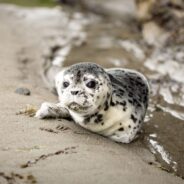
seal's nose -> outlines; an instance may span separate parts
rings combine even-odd
[[[76,95],[80,92],[78,91],[71,91],[72,96],[73,95]]]

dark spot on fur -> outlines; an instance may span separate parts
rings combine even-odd
[[[121,98],[122,96],[122,95],[118,93],[115,95]]]
[[[126,111],[127,108],[125,107],[124,106],[123,111]]]
[[[125,91],[121,89],[119,89],[119,93],[122,97],[124,95]]]
[[[98,114],[95,120],[95,123],[98,123],[102,121],[103,119],[103,115],[102,114]]]
[[[111,94],[107,93],[107,99],[111,96],[109,95]]]
[[[89,123],[91,118],[92,117],[88,117],[85,119],[85,123]]]
[[[131,104],[133,104],[133,101],[129,99],[128,102]]]
[[[137,120],[137,119],[132,113],[131,115],[131,119],[132,119],[135,124]]]
[[[101,105],[100,106],[99,104],[98,109],[101,109]]]
[[[116,101],[116,105],[120,104],[120,102],[118,101]]]
[[[138,101],[137,106],[137,107],[141,107],[141,105]]]
[[[141,77],[138,76],[137,79],[140,80],[141,80]]]
[[[105,107],[104,106],[104,111],[107,111],[109,107],[108,105],[108,101],[106,100],[104,105]]]
[[[124,128],[122,127],[117,130],[121,131],[124,131]]]
[[[111,101],[111,106],[115,106],[115,103]]]
[[[129,92],[128,96],[131,97],[133,97],[133,93],[131,92]]]
[[[126,101],[124,101],[122,102],[119,103],[123,106],[126,106]]]
[[[100,119],[104,116],[101,114],[99,114],[96,116]]]
[[[131,128],[131,125],[129,125],[128,128]]]

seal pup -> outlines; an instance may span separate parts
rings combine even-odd
[[[42,104],[40,109],[36,113],[36,118],[58,117],[62,118],[71,117],[74,121],[74,122],[91,131],[107,137],[117,142],[125,143],[129,143],[136,138],[137,133],[141,129],[148,105],[149,95],[149,86],[145,77],[141,74],[132,70],[118,68],[104,69],[99,65],[92,63],[78,63],[58,73],[55,78],[55,84],[59,99],[59,103],[55,104],[46,102]]]

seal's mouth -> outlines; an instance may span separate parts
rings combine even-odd
[[[68,107],[70,109],[74,111],[80,112],[81,111],[85,111],[89,109],[89,106],[83,106],[75,102],[73,102],[69,104]]]

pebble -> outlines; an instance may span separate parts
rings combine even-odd
[[[25,88],[17,88],[15,91],[15,93],[22,95],[28,96],[32,93],[31,92],[29,89]]]

